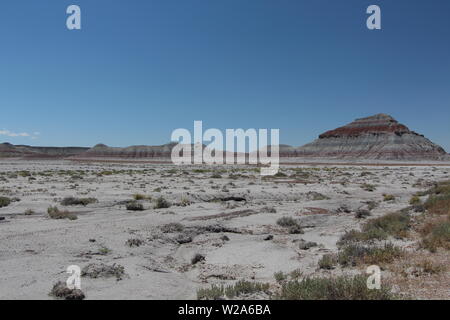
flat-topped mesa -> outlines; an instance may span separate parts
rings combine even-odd
[[[384,114],[379,114],[372,116],[355,120],[355,121],[345,126],[332,130],[326,132],[320,135],[319,139],[334,137],[355,137],[361,134],[377,134],[394,133],[400,136],[406,133],[413,133],[404,125],[399,123],[395,119],[388,115]]]
[[[433,143],[422,135],[408,129],[405,125],[398,123],[395,119],[388,115],[384,114],[379,114],[369,117],[358,119],[345,126],[332,130],[326,132],[320,135],[318,139],[297,149],[289,156],[327,158],[367,159],[388,160],[405,160],[410,161],[433,160],[449,160],[449,156],[443,148]]]

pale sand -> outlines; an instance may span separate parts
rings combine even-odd
[[[355,166],[337,165],[332,171],[323,165],[311,166],[283,166],[283,172],[292,176],[294,168],[304,168],[308,174],[264,180],[249,166],[179,167],[167,164],[121,163],[91,163],[60,161],[31,161],[1,160],[0,165],[0,196],[16,197],[21,199],[0,210],[0,217],[6,217],[0,224],[0,299],[52,299],[48,295],[54,283],[67,280],[66,268],[70,265],[78,265],[82,268],[90,263],[118,264],[124,266],[126,274],[120,282],[114,278],[82,279],[82,289],[89,299],[196,299],[196,289],[214,284],[228,284],[240,279],[274,283],[274,273],[279,271],[288,272],[298,269],[305,275],[325,273],[317,268],[317,262],[325,253],[336,252],[336,241],[347,230],[358,228],[362,221],[355,218],[354,212],[369,200],[380,201],[379,207],[371,211],[374,217],[406,207],[413,193],[426,188],[427,183],[450,178],[450,167],[414,166]],[[66,207],[72,212],[78,212],[78,220],[51,220],[46,213],[49,206],[54,205],[64,209],[59,203],[65,196],[96,197],[100,202],[85,206]],[[175,204],[188,199],[192,204],[185,206],[173,206],[167,209],[153,209],[154,202],[146,200],[140,201],[147,210],[135,212],[127,211],[121,201],[130,200],[135,192],[155,197],[161,196]],[[191,243],[179,245],[174,239],[181,233],[162,233],[160,227],[170,222],[179,222],[187,228],[182,235],[198,230]],[[286,229],[277,226],[276,221],[283,216],[290,216],[298,219],[305,228],[305,234],[288,234]],[[248,202],[206,202],[214,198],[231,196],[245,197]],[[212,225],[219,225],[239,231],[214,233],[199,228]],[[90,171],[81,179],[64,174],[58,174],[58,170],[77,170]],[[36,180],[10,174],[22,170],[38,173],[48,171],[51,175],[33,175]],[[141,171],[132,175],[124,172],[98,177],[94,174],[106,170],[125,170],[129,169]],[[298,239],[317,242],[319,246],[306,250],[299,250]],[[191,258],[197,253],[205,254],[206,260],[192,267]],[[222,170],[222,178],[211,178],[212,172],[196,172],[195,169]],[[307,192],[320,192],[331,199],[314,201]],[[144,243],[138,247],[127,247],[126,241],[133,238],[141,239]],[[377,185],[375,192],[364,191],[360,185],[364,183]],[[384,193],[396,195],[395,202],[382,202]],[[228,177],[233,168],[243,176],[233,180]],[[341,205],[346,205],[353,211],[349,213],[336,211]],[[328,213],[312,213],[308,207],[326,209]],[[276,208],[276,213],[268,213],[261,209],[267,206]],[[103,246],[111,250],[105,255],[96,255]],[[273,234],[274,240],[263,241],[268,234]],[[35,214],[23,215],[28,208],[34,210]],[[419,179],[423,179],[422,186],[413,186]],[[361,176],[366,170],[374,174]],[[231,240],[226,241],[221,238],[225,235]],[[154,188],[163,188],[157,193]]]

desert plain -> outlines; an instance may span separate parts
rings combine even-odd
[[[7,159],[0,161],[0,196],[8,199],[0,209],[0,299],[56,299],[50,294],[57,281],[65,282],[69,276],[65,270],[74,264],[82,270],[81,289],[87,299],[198,299],[211,298],[260,299],[283,298],[283,286],[290,282],[304,279],[364,275],[368,265],[380,265],[382,282],[397,297],[424,299],[445,299],[450,297],[449,255],[445,248],[424,248],[420,230],[426,211],[422,206],[431,194],[426,192],[440,182],[450,180],[450,165],[398,164],[284,164],[276,176],[262,177],[258,167],[245,165],[199,166],[176,166],[169,163],[75,161],[65,160],[21,160]],[[391,232],[380,223],[381,236],[365,237],[363,247],[390,248],[389,255],[370,255],[368,250],[347,259],[342,255],[351,230],[363,230],[366,224],[389,214],[403,214],[407,216],[407,225]],[[262,284],[255,289],[235,291],[234,295],[218,294],[219,288],[230,288],[240,281]]]

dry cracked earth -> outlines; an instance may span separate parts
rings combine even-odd
[[[238,299],[266,299],[279,290],[286,278],[324,277],[364,273],[366,265],[358,263],[346,267],[341,265],[320,267],[319,261],[338,252],[337,242],[347,232],[353,229],[359,230],[368,221],[408,207],[414,194],[429,188],[436,182],[450,179],[450,167],[440,166],[309,166],[285,165],[276,177],[261,177],[258,168],[247,166],[178,166],[161,164],[93,163],[61,161],[4,161],[0,161],[0,196],[9,199],[0,209],[0,299],[54,299],[49,293],[58,281],[67,281],[67,266],[76,265],[82,269],[81,288],[87,299],[197,299],[198,290],[217,285],[230,285],[242,280],[268,284],[269,289],[240,295]],[[433,253],[421,248],[412,232],[406,237],[389,237],[389,241],[407,252],[393,263],[382,265],[382,280],[396,292],[417,299],[449,298],[450,278],[446,269],[427,273],[417,267],[421,262],[446,264],[449,255],[440,249]]]

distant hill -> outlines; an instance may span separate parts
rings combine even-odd
[[[23,145],[13,145],[9,143],[2,143],[0,146],[0,158],[11,158],[40,159],[55,159],[64,158],[80,154],[86,152],[90,148],[78,147],[38,147]]]
[[[387,114],[378,114],[376,115],[356,120],[342,127],[328,131],[320,135],[318,139],[297,149],[289,154],[290,156],[328,158],[355,159],[398,160],[414,161],[427,160],[450,160],[449,156],[442,147],[432,142],[420,134],[416,133]]]

